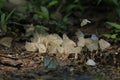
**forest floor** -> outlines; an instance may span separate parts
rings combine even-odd
[[[85,49],[83,51],[84,54],[77,59],[77,60],[72,57],[67,58],[67,60],[60,61],[60,59],[57,59],[59,64],[56,69],[50,69],[46,67],[43,66],[43,56],[45,55],[42,55],[37,52],[30,52],[26,51],[24,47],[25,43],[17,42],[13,42],[14,44],[11,48],[3,47],[5,46],[0,46],[0,80],[39,80],[120,80],[120,46],[118,43],[120,42],[116,42],[109,40],[108,41],[112,44],[110,48],[109,48],[104,51],[99,51],[98,54],[94,55],[95,57],[95,62],[98,64],[95,66],[89,66],[85,64],[86,61],[88,56],[91,56],[86,54],[91,52]],[[87,28],[86,28],[81,31],[84,31],[90,34],[93,29],[94,28],[89,28],[87,32]],[[103,28],[100,28],[99,30],[104,32]],[[48,55],[51,57],[55,57],[55,55]],[[100,55],[100,53],[105,53],[104,55]],[[105,54],[109,54],[110,55],[105,55]],[[97,27],[96,29],[98,29]],[[95,28],[94,29],[95,31]]]
[[[93,66],[86,65],[86,62],[89,56],[92,56],[87,54],[91,53],[90,51],[86,50],[86,48],[83,49],[83,55],[79,55],[78,59],[77,60],[73,58],[74,55],[69,56],[66,60],[61,60],[54,55],[49,55],[50,58],[52,58],[56,57],[59,64],[56,69],[50,69],[48,68],[49,64],[47,67],[44,67],[43,61],[43,57],[46,56],[38,53],[39,52],[29,52],[25,50],[25,43],[21,42],[13,42],[11,47],[10,48],[0,45],[0,80],[120,80],[120,45],[118,40],[116,43],[116,41],[108,39],[106,39],[107,41],[111,43],[111,45],[109,48],[104,51],[102,51],[98,50],[98,53],[94,55],[95,60],[96,64],[97,65]],[[98,36],[104,33],[110,33],[110,32],[112,28],[110,28],[104,25],[104,22],[106,22],[101,20],[98,18],[102,16],[94,16],[96,17],[92,19],[91,17],[89,18],[94,21],[95,19],[96,21],[97,23],[93,23],[87,26],[83,27],[82,28],[78,27],[76,29],[80,29],[86,35],[96,34],[97,36],[101,38],[101,36]],[[74,29],[76,28],[74,27],[70,29]],[[97,18],[100,20],[96,20]],[[103,53],[103,55],[100,54]],[[91,52],[94,53],[96,52]],[[90,16],[89,14],[88,16]]]

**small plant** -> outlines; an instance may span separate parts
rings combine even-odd
[[[120,24],[119,24],[112,22],[106,22],[107,24],[114,28],[114,33],[110,34],[106,34],[102,35],[105,36],[107,38],[115,39],[119,40],[120,38],[117,37],[117,36],[120,32]]]
[[[1,30],[6,33],[7,31],[7,25],[11,16],[15,10],[14,8],[7,16],[5,13],[2,13],[0,20],[0,22]]]
[[[29,4],[26,5],[26,6],[28,13],[31,12],[33,12],[33,20],[37,22],[37,20],[39,25],[49,26],[47,27],[52,26],[56,27],[55,28],[54,27],[53,32],[61,33],[66,32],[68,28],[66,27],[72,24],[73,25],[75,24],[74,19],[73,15],[74,16],[76,17],[74,18],[78,18],[78,20],[81,15],[82,8],[81,1],[79,0],[74,0],[69,2],[66,0],[60,0],[62,1],[56,0],[46,0],[42,1],[36,0],[37,1],[31,0],[30,0]]]
[[[58,19],[59,20],[55,20],[53,23],[56,25],[55,32],[58,33],[66,33],[68,28],[67,26],[62,20]]]
[[[96,76],[98,80],[105,80],[103,76],[98,73],[97,72]]]
[[[50,20],[48,19],[50,18],[48,9],[45,7],[41,6],[41,11],[38,11],[35,13],[39,14],[37,15],[46,20]]]

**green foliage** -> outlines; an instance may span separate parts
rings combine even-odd
[[[68,24],[74,23],[71,19],[71,15],[76,16],[76,19],[78,16],[78,19],[80,15],[81,17],[81,12],[82,8],[81,5],[81,1],[79,0],[74,0],[69,2],[66,0],[58,1],[60,0],[46,0],[42,1],[36,0],[37,1],[31,0],[30,0],[29,4],[26,5],[28,10],[26,11],[30,12],[33,11],[31,12],[35,12],[33,19],[36,20],[41,20],[41,24],[39,25],[47,26],[51,26],[51,23],[50,25],[49,22],[52,22],[52,24],[55,27],[53,32],[61,33],[66,32],[68,28],[67,29]],[[48,22],[47,24],[46,21]],[[53,17],[54,15],[54,19]],[[56,14],[57,13],[59,14]]]
[[[67,30],[67,25],[64,24],[61,19],[57,19],[59,20],[55,20],[53,23],[57,26],[55,29],[56,33],[65,33]]]
[[[107,38],[115,39],[118,40],[116,39],[120,40],[119,39],[117,36],[120,32],[120,25],[116,23],[112,22],[106,22],[107,24],[114,28],[114,33],[112,34],[103,34],[103,36]]]
[[[103,76],[99,74],[96,74],[97,79],[100,80],[105,80]]]
[[[27,15],[23,15],[25,14],[19,12],[15,12],[16,20],[20,21],[21,20],[25,20],[27,17]]]
[[[0,2],[0,9],[4,6],[4,2],[3,4],[1,0]]]
[[[39,16],[46,20],[49,20],[49,12],[47,8],[42,6],[41,7],[41,11],[37,11],[38,16]]]
[[[117,34],[103,34],[103,36],[109,39],[117,39]]]
[[[58,0],[52,0],[48,5],[48,7],[50,7],[54,6],[58,4]]]
[[[0,24],[2,31],[6,33],[7,31],[7,25],[11,16],[15,10],[14,8],[7,16],[5,13],[2,13],[0,20]]]
[[[116,10],[119,17],[120,17],[120,1],[118,0],[112,0],[112,1],[116,6]]]
[[[120,25],[116,23],[112,22],[106,22],[106,23],[114,28],[116,29],[114,30],[120,30]]]
[[[118,8],[120,5],[118,0],[112,0],[112,1]]]
[[[50,30],[48,28],[42,25],[36,25],[35,27],[35,31],[39,32],[39,31],[43,30],[46,31]]]

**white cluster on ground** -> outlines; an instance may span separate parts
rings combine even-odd
[[[31,40],[31,42],[26,42],[25,47],[27,51],[37,51],[38,49],[39,53],[59,54],[68,55],[71,53],[74,53],[75,54],[75,58],[77,58],[79,53],[80,55],[83,47],[87,47],[90,52],[91,50],[91,52],[95,50],[98,50],[100,48],[101,50],[105,50],[106,48],[110,47],[110,43],[104,40],[105,39],[101,39],[99,40],[97,36],[93,34],[91,37],[92,38],[85,38],[83,33],[80,31],[79,30],[76,34],[76,36],[78,39],[78,41],[76,42],[72,40],[65,34],[64,33],[62,38],[57,34],[40,34],[36,33],[34,37]]]

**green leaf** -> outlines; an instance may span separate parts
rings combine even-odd
[[[0,26],[1,24],[1,28],[5,33],[7,30],[7,28],[5,19],[6,15],[4,13],[1,15]]]
[[[48,5],[48,7],[50,7],[55,5],[59,2],[56,0],[51,1]]]
[[[50,30],[46,27],[42,25],[36,25],[35,27],[35,31],[43,30],[47,31]]]
[[[115,28],[120,30],[120,25],[116,23],[112,22],[106,22],[106,23]]]
[[[120,7],[116,9],[118,15],[120,18]]]
[[[0,24],[3,25],[5,24],[5,18],[6,16],[4,12],[1,16],[1,20]]]
[[[115,33],[119,33],[120,31],[120,30],[116,29],[115,32]]]
[[[44,18],[48,20],[49,20],[49,12],[47,8],[45,7],[41,7],[41,12],[38,13]]]
[[[111,37],[111,34],[103,34],[104,37],[109,38]]]
[[[15,10],[17,8],[15,8],[7,15],[5,20],[8,21],[8,20],[11,16]]]
[[[112,1],[115,5],[119,7],[119,5],[118,0],[112,0]]]
[[[68,12],[77,7],[78,6],[74,4],[70,4],[72,5],[68,5],[66,8],[67,13]]]
[[[109,39],[109,38],[113,39],[117,39],[117,34],[103,34],[103,36]]]
[[[98,80],[105,80],[103,76],[97,73],[96,76]]]
[[[0,10],[4,5],[2,1],[0,1]]]
[[[14,14],[18,15],[17,16],[18,21],[19,20],[26,19],[27,16],[22,13],[18,13],[20,12]]]
[[[111,35],[112,40],[113,39],[116,39],[118,37],[116,36],[118,35],[115,34]]]

